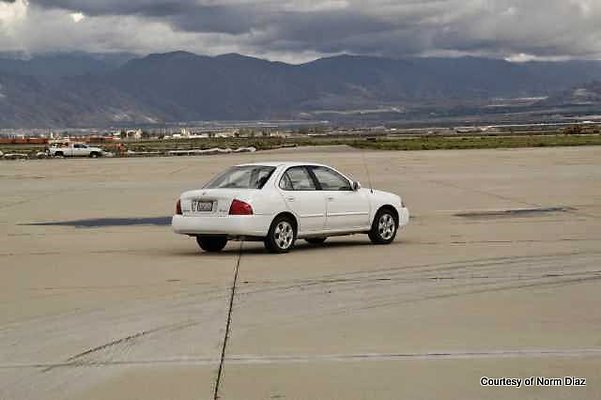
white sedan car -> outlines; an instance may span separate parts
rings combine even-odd
[[[269,252],[282,253],[289,251],[297,239],[303,239],[312,244],[321,244],[330,236],[364,233],[376,244],[387,244],[393,241],[399,228],[407,224],[409,220],[409,212],[399,195],[360,187],[359,183],[350,179],[333,168],[321,164],[294,162],[268,162],[239,165],[235,166],[218,175],[201,189],[184,192],[177,201],[176,212],[172,219],[172,228],[176,233],[195,237],[199,246],[205,251],[217,252],[223,249],[229,240],[262,240]]]

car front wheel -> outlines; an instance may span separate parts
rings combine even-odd
[[[196,236],[196,240],[198,244],[201,249],[207,252],[218,252],[222,250],[226,246],[227,242],[227,237],[221,236]]]
[[[376,244],[388,244],[392,242],[396,235],[398,227],[397,220],[395,216],[391,210],[385,208],[378,211],[375,217],[370,231],[368,235],[371,241]]]
[[[264,241],[265,246],[268,251],[274,253],[286,253],[292,248],[296,239],[296,230],[295,225],[291,218],[282,215],[274,220]]]

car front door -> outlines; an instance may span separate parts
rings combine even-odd
[[[75,144],[74,143],[72,156],[78,157],[84,155],[86,148],[85,150],[85,145],[79,144]]]
[[[315,180],[307,168],[303,166],[296,166],[287,169],[282,176],[278,184],[281,190],[287,206],[296,216],[299,224],[298,231],[304,234],[311,233],[320,232],[324,230],[325,220],[325,212],[326,206],[324,193],[318,189]]]
[[[360,228],[367,228],[369,225],[369,202],[366,192],[361,190],[353,190],[352,182],[333,169],[323,166],[312,166],[311,171],[315,177],[326,199],[326,230],[354,230]]]

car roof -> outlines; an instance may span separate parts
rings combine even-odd
[[[287,161],[269,161],[267,162],[260,162],[240,164],[235,166],[262,166],[281,167],[288,167],[308,165],[315,166],[327,166],[319,163],[311,162]]]

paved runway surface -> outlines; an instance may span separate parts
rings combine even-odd
[[[586,148],[401,152],[362,152],[344,148],[302,149],[227,156],[142,159],[53,160],[0,163],[0,399],[244,399],[601,399],[601,148]],[[411,223],[390,246],[372,246],[364,236],[331,238],[321,247],[299,241],[295,251],[284,255],[267,255],[260,243],[230,243],[222,254],[201,254],[193,240],[172,234],[164,223],[181,191],[197,187],[215,173],[234,163],[280,159],[305,160],[331,164],[369,186],[367,170],[375,188],[401,193],[413,214]],[[481,387],[480,377],[586,377],[587,387]]]

